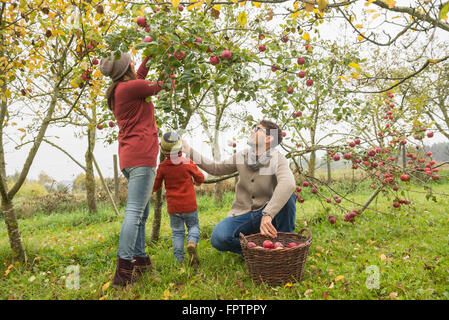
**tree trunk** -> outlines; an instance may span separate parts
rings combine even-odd
[[[95,146],[95,131],[89,128],[87,136],[88,136],[88,149],[85,154],[86,170],[85,186],[86,190],[86,195],[89,213],[97,213],[96,194],[96,186],[94,174],[93,161],[92,156],[93,150]]]
[[[314,178],[315,176],[316,158],[316,151],[311,151],[309,161],[309,176]]]
[[[328,156],[326,157],[327,165],[327,183],[330,184],[332,180],[331,175],[331,164],[330,157]]]
[[[11,248],[13,252],[13,258],[15,261],[26,262],[26,257],[25,252],[23,248],[17,219],[12,201],[8,200],[9,201],[2,201],[2,210],[7,228]]]
[[[219,137],[219,132],[216,126],[214,136],[213,147],[212,151],[213,153],[214,161],[218,162],[221,158],[221,153],[219,147],[218,141]],[[223,194],[223,183],[222,181],[215,183],[214,192],[214,198],[215,202],[220,203],[222,202]]]
[[[154,216],[152,230],[151,238],[151,242],[154,243],[158,241],[159,237],[161,222],[161,217],[163,201],[162,196],[162,188],[156,192],[156,199],[154,205]],[[161,151],[160,156],[160,160],[161,162],[165,159]]]

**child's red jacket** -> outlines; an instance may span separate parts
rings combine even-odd
[[[193,180],[194,180],[196,184],[201,184],[204,180],[204,175],[200,172],[195,163],[191,160],[181,156],[177,158],[174,162],[167,157],[158,167],[154,185],[153,192],[158,191],[162,186],[162,181],[165,181],[167,208],[169,214],[188,213],[197,210],[196,194],[195,192]]]

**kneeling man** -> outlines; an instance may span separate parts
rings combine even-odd
[[[228,175],[238,171],[239,178],[235,188],[235,200],[227,217],[218,223],[211,234],[211,243],[213,247],[221,251],[229,251],[242,254],[239,238],[240,232],[246,235],[259,233],[275,238],[278,231],[283,232],[293,232],[295,227],[296,199],[294,192],[296,184],[293,174],[289,167],[287,159],[275,147],[282,142],[282,130],[274,123],[265,119],[252,129],[248,144],[251,147],[237,153],[231,158],[219,163],[209,160],[190,147],[187,142],[183,140],[183,150],[201,169],[214,176]]]

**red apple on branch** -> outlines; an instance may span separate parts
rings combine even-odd
[[[216,56],[211,56],[210,59],[210,63],[213,65],[217,65],[220,61],[218,57]]]
[[[143,28],[147,26],[147,23],[145,18],[143,17],[138,17],[136,20],[138,26],[143,27]]]
[[[221,57],[224,60],[230,60],[232,55],[232,52],[226,49],[226,50],[223,51]]]

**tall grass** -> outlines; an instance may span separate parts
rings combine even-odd
[[[335,204],[323,205],[309,194],[305,195],[306,201],[302,204],[297,203],[296,232],[306,226],[312,231],[313,242],[308,255],[303,281],[273,288],[255,283],[250,277],[241,255],[214,250],[209,241],[214,226],[227,215],[235,195],[231,192],[225,192],[222,203],[215,202],[213,195],[198,196],[201,237],[198,248],[201,264],[196,272],[186,264],[180,267],[174,259],[168,215],[164,205],[160,237],[157,243],[147,243],[147,249],[155,267],[153,272],[145,275],[130,288],[117,290],[110,287],[115,266],[117,249],[124,208],[120,207],[120,217],[116,218],[112,209],[107,204],[100,204],[98,214],[90,215],[84,207],[70,212],[38,213],[28,218],[18,220],[28,259],[28,265],[13,264],[5,225],[0,223],[0,299],[7,299],[449,299],[449,290],[447,284],[449,261],[447,257],[447,241],[449,197],[443,195],[448,193],[449,182],[444,180],[433,184],[436,201],[426,199],[421,187],[413,186],[409,192],[414,206],[403,206],[399,209],[391,208],[391,199],[379,197],[372,208],[356,219],[354,224],[343,222],[343,214]],[[368,185],[359,184],[353,193],[347,195],[350,200],[363,202],[371,192]],[[368,277],[378,276],[379,286],[374,288],[367,285]],[[79,270],[79,289],[73,288],[74,271]],[[331,225],[327,219],[328,213],[337,216],[337,224]],[[147,226],[147,233],[152,229],[152,218],[151,214]],[[343,192],[344,185],[334,185],[339,192]]]

